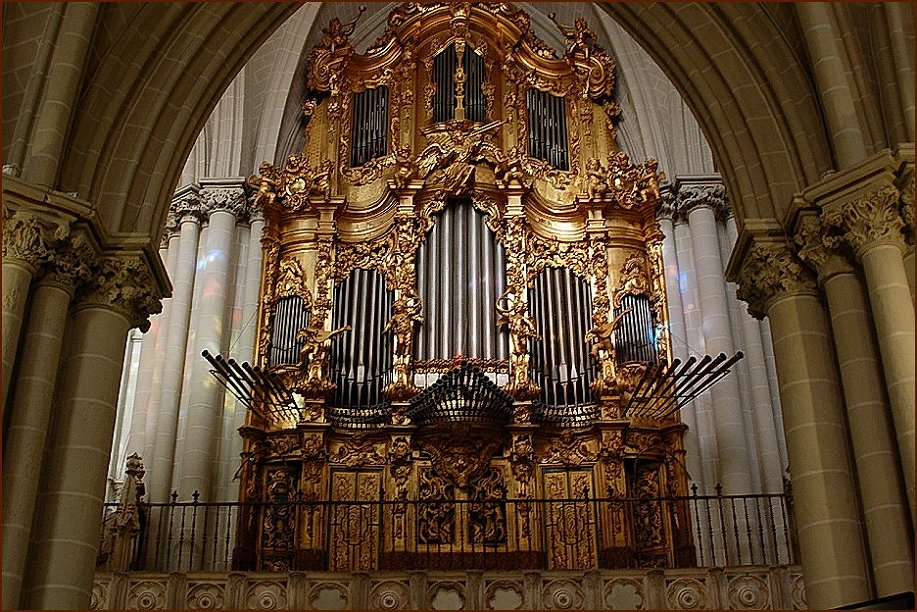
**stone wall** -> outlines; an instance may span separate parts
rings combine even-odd
[[[691,569],[599,571],[584,572],[558,571],[494,572],[470,571],[440,572],[311,573],[293,572],[288,574],[266,573],[97,573],[92,593],[92,609],[534,609],[806,609],[805,587],[799,566],[782,567],[705,568]]]

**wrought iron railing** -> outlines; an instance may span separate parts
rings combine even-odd
[[[106,511],[99,564],[99,570],[171,571],[290,570],[364,571],[394,569],[606,569],[644,567],[712,567],[758,565],[789,565],[796,562],[792,522],[784,494],[732,495],[692,495],[683,497],[571,499],[372,501],[309,501],[295,498],[281,503],[203,503],[197,499],[180,503],[174,493],[170,503],[138,504],[140,530],[133,535],[130,567],[113,567],[111,557],[105,554],[119,506],[106,503]]]

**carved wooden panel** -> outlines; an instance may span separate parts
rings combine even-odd
[[[545,525],[547,540],[549,569],[590,569],[597,566],[596,551],[597,527],[595,504],[583,498],[593,496],[594,487],[592,468],[574,468],[572,469],[546,469],[543,474],[545,497],[550,500],[563,500],[548,503],[546,512]]]
[[[381,518],[378,504],[350,504],[329,507],[329,571],[368,571],[377,569],[380,525]],[[342,470],[333,472],[332,479],[331,501],[356,501],[377,502],[380,498],[382,475],[381,470],[365,471]]]

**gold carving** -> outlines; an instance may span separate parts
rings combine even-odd
[[[597,460],[597,455],[595,451],[591,449],[589,444],[578,437],[571,430],[566,429],[555,439],[550,444],[547,449],[545,460],[548,463],[558,463],[571,466],[582,464],[584,462],[591,462]]]
[[[620,272],[620,282],[619,287],[614,294],[613,304],[615,308],[619,307],[624,296],[629,295],[639,296],[642,295],[649,297],[651,294],[649,275],[647,273],[647,263],[646,256],[642,253],[632,253],[625,261]]]

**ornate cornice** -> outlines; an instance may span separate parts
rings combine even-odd
[[[162,312],[161,296],[155,287],[155,283],[148,266],[143,256],[111,256],[99,259],[94,267],[94,276],[78,293],[77,306],[100,305],[120,312],[135,326],[146,332],[149,328],[148,316]]]
[[[764,318],[771,303],[780,297],[797,294],[817,294],[817,286],[813,276],[785,242],[775,242],[754,243],[746,252],[736,276],[738,286],[737,297],[748,303],[748,313],[759,320]]]
[[[886,185],[865,195],[841,202],[834,203],[824,209],[823,216],[827,224],[840,230],[848,244],[853,248],[858,258],[874,247],[882,245],[893,245],[905,251],[904,221],[900,212],[901,193],[892,185]]]
[[[811,214],[800,221],[798,230],[795,236],[799,257],[816,271],[819,281],[823,282],[837,274],[850,273],[854,269],[845,251],[843,237],[826,225],[823,220]]]
[[[51,259],[54,249],[66,240],[70,230],[68,223],[55,223],[31,213],[24,211],[18,211],[3,218],[3,239],[2,256],[4,261],[11,260],[18,260],[33,266],[36,270]]]

